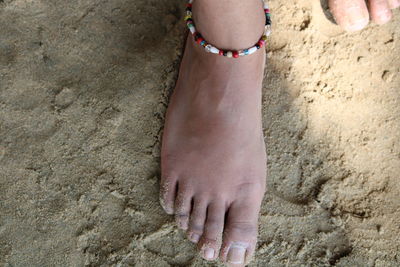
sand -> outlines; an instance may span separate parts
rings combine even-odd
[[[81,0],[61,1],[1,0],[0,9],[0,266],[221,266],[217,263],[208,264],[197,256],[195,248],[174,225],[172,218],[164,214],[158,202],[160,143],[165,111],[177,74],[185,31],[182,21],[184,1],[172,0],[97,1]],[[371,25],[361,33],[347,34],[326,19],[317,0],[281,1],[271,0],[274,19],[274,32],[269,44],[264,86],[263,114],[265,137],[269,158],[268,190],[262,208],[258,249],[252,266],[400,266],[400,143],[400,29],[400,12],[396,11],[394,21],[384,26]]]

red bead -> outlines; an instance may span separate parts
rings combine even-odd
[[[188,2],[187,7],[191,7],[190,8],[193,6],[191,5],[193,4],[189,3]]]
[[[200,36],[197,40],[197,43],[200,44],[204,39],[201,37]]]
[[[260,40],[257,44],[261,47],[259,48],[263,47],[264,43],[264,42]]]
[[[271,11],[268,9],[264,9],[265,13],[269,13]]]
[[[223,51],[221,50],[219,50],[219,55],[223,56]]]
[[[233,52],[233,57],[236,58],[240,57],[239,56],[239,52],[237,51],[233,51],[232,54]]]

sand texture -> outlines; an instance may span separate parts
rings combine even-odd
[[[0,0],[0,266],[222,266],[218,263],[207,263],[198,257],[194,247],[175,226],[172,218],[164,214],[158,202],[160,142],[166,108],[177,74],[185,32],[183,17],[183,0],[72,0],[64,1]],[[360,33],[346,34],[326,19],[318,1],[285,1],[271,0],[274,22],[274,33],[268,45],[268,59],[264,82],[263,119],[269,160],[268,189],[262,208],[258,249],[251,266],[315,266],[390,267],[400,266],[400,74],[400,12],[396,11],[394,21],[382,27],[372,25]]]

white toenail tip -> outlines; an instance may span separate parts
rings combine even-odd
[[[246,256],[246,252],[248,247],[250,247],[246,244],[242,243],[235,243],[230,246],[227,257],[227,262],[231,264],[243,264],[245,260]]]
[[[191,234],[189,239],[191,239],[189,240],[195,243],[199,243],[198,242],[200,238],[200,236],[196,234]]]
[[[228,263],[233,264],[242,264],[245,262],[241,261],[228,261]]]
[[[175,211],[164,208],[164,210],[168,215],[172,215],[175,213],[173,212]]]
[[[212,260],[213,259],[215,254],[214,249],[210,248],[206,248],[204,251],[205,258],[210,259],[208,260]]]

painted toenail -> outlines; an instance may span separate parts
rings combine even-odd
[[[198,243],[200,238],[201,237],[197,234],[193,233],[191,233],[189,237],[189,240],[193,242],[194,243]]]
[[[215,253],[214,249],[210,248],[206,248],[204,251],[204,254],[205,258],[210,260],[214,259]]]
[[[246,252],[247,248],[248,247],[243,244],[234,244],[230,247],[227,258],[228,263],[235,264],[243,264],[245,261]]]

